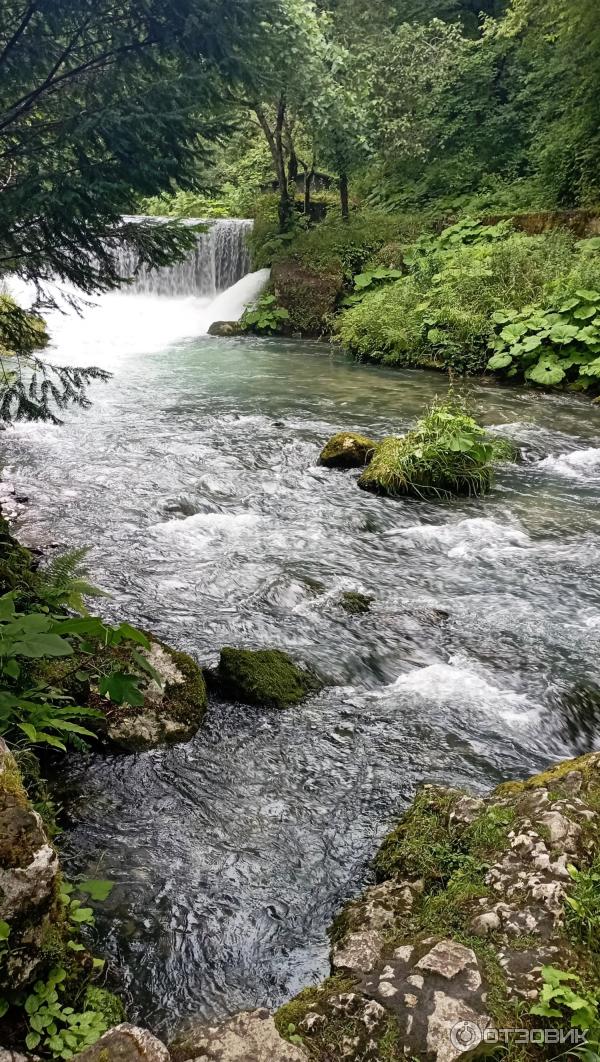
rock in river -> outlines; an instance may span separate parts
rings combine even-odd
[[[326,443],[319,456],[319,464],[330,468],[341,468],[364,467],[370,460],[378,444],[373,440],[360,434],[349,432],[341,432],[331,437]]]
[[[282,709],[298,703],[321,688],[323,684],[315,675],[295,664],[285,652],[275,649],[250,650],[225,647],[221,651],[219,665],[212,677],[221,693],[242,703],[264,707]]]

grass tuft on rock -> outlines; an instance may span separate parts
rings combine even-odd
[[[357,482],[363,490],[394,497],[409,496],[420,498],[459,496],[480,496],[488,492],[492,484],[494,463],[514,458],[514,449],[504,439],[493,439],[475,420],[462,400],[452,394],[443,401],[436,400],[412,430],[403,437],[387,437],[376,448],[370,463]]]

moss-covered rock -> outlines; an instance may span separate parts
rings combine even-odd
[[[363,467],[370,461],[377,445],[375,441],[360,434],[349,432],[341,432],[330,438],[321,451],[318,463],[324,466],[334,468],[342,468]]]
[[[342,609],[351,615],[357,615],[364,614],[369,612],[374,598],[356,591],[347,591],[342,594],[340,602]]]
[[[6,989],[14,989],[27,984],[35,977],[44,960],[44,941],[53,927],[60,926],[63,918],[58,896],[59,868],[57,855],[46,835],[40,818],[30,805],[15,761],[4,742],[0,738],[0,920],[11,928],[7,941],[0,940],[0,996]]]
[[[80,654],[62,659],[41,662],[35,669],[35,678],[61,689],[78,703],[102,712],[98,720],[90,720],[88,725],[97,729],[100,736],[112,744],[127,751],[138,751],[167,743],[175,743],[190,740],[201,725],[207,706],[207,693],[202,670],[188,654],[177,651],[150,637],[150,648],[139,650],[157,674],[160,681],[140,672],[131,662],[132,648],[125,643],[115,647],[100,647],[93,656]],[[143,705],[116,704],[98,694],[98,676],[116,671],[127,672],[138,672],[137,684],[144,697]]]
[[[282,709],[298,703],[322,687],[322,683],[314,674],[296,665],[287,654],[280,650],[250,650],[225,647],[221,651],[219,664],[214,677],[221,694],[243,703],[270,708]]]
[[[329,317],[334,313],[338,297],[342,291],[344,279],[340,263],[332,263],[329,268],[316,269],[290,257],[274,263],[272,273],[272,285],[279,306],[287,310],[289,314],[288,324],[290,332],[299,332],[307,336],[319,336],[329,333]]]
[[[236,336],[242,333],[243,331],[242,325],[237,321],[216,321],[211,324],[208,330],[209,335],[217,337],[229,337]]]

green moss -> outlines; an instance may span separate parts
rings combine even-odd
[[[438,887],[448,880],[458,865],[458,851],[451,831],[448,826],[448,816],[453,804],[460,794],[426,787],[417,794],[411,807],[394,830],[390,832],[384,840],[374,860],[373,865],[378,882],[397,876],[424,878],[426,883]]]
[[[558,798],[565,795],[561,782],[573,771],[579,772],[583,775],[585,786],[593,789],[600,789],[600,771],[597,765],[597,753],[589,753],[573,759],[567,760],[543,772],[539,773],[524,781],[510,781],[500,784],[494,791],[493,796],[513,796],[535,788],[543,787],[554,791]]]
[[[221,650],[220,660],[217,672],[217,682],[223,693],[243,703],[281,709],[298,703],[321,687],[322,683],[311,673],[297,666],[286,653],[279,650],[245,650],[226,647]]]
[[[29,601],[34,595],[35,573],[35,562],[32,554],[18,543],[11,535],[7,521],[0,516],[0,596],[12,591],[18,591],[18,600]]]
[[[90,985],[86,990],[83,1005],[84,1011],[93,1011],[102,1015],[106,1022],[109,1029],[120,1024],[126,1020],[126,1012],[122,1001],[114,994],[106,989]]]
[[[342,608],[348,613],[352,615],[364,614],[369,612],[371,605],[374,600],[372,596],[368,596],[356,591],[347,591],[342,594],[340,603]]]
[[[194,660],[186,653],[174,650],[169,647],[165,646],[175,665],[185,680],[184,683],[167,684],[165,691],[165,697],[176,710],[177,715],[183,722],[199,723],[207,707],[207,690],[202,670]]]
[[[349,432],[341,432],[331,437],[324,446],[319,457],[319,464],[327,467],[340,468],[360,467],[366,465],[372,457],[377,444],[374,440],[361,434]]]

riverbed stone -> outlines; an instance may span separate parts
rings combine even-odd
[[[266,1008],[241,1013],[226,1021],[215,1025],[201,1025],[190,1028],[171,1046],[171,1057],[174,1062],[259,1062],[306,1062],[308,1056],[300,1047],[285,1040],[278,1033],[272,1016]]]
[[[282,709],[298,703],[319,690],[323,684],[313,673],[297,665],[286,652],[274,649],[248,650],[225,647],[221,650],[218,668],[212,673],[211,680],[222,695],[242,703],[269,708]]]
[[[82,1062],[170,1062],[170,1055],[168,1049],[147,1030],[125,1023],[109,1031],[92,1046],[75,1057]]]
[[[208,330],[209,335],[217,337],[230,337],[239,335],[243,332],[243,328],[239,321],[216,321],[211,324]]]
[[[327,467],[344,469],[356,467],[364,467],[370,460],[375,450],[377,444],[373,439],[357,433],[349,432],[340,432],[329,439],[321,451],[318,462],[319,464]]]
[[[4,741],[0,738],[0,919],[10,925],[9,946],[5,951],[0,950],[0,991],[5,988],[15,989],[28,984],[35,976],[43,961],[44,947],[48,935],[55,924],[60,923],[60,908],[57,898],[59,868],[57,855],[46,834],[40,817],[29,803],[15,760]]]

